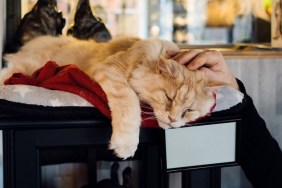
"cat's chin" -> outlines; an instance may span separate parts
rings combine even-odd
[[[174,122],[170,124],[166,123],[162,122],[164,121],[158,120],[159,127],[163,128],[164,129],[173,128],[177,128],[185,125],[185,123],[178,122]]]
[[[169,125],[173,128],[176,128],[181,127],[185,125],[185,123],[181,122],[174,122]]]

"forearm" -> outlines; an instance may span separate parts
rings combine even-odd
[[[242,117],[242,129],[240,157],[240,164],[246,175],[255,187],[282,187],[282,153],[277,142],[271,135],[267,129],[266,125],[264,121],[259,115],[255,107],[251,98],[247,95],[244,87],[242,83],[238,81],[239,86],[241,91],[245,94],[245,104],[243,109],[241,113]]]

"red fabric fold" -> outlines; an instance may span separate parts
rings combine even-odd
[[[93,80],[86,74],[75,65],[58,66],[55,61],[49,61],[40,69],[36,71],[30,76],[19,73],[14,74],[3,83],[9,85],[22,84],[27,85],[31,85],[51,89],[65,91],[76,94],[82,97],[91,103],[107,117],[111,119],[111,113],[108,105],[108,101],[106,95],[98,83]],[[148,106],[142,108],[142,127],[158,127],[158,124],[156,120],[151,118],[152,109]]]

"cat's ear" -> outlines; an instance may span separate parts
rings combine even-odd
[[[160,56],[158,61],[156,65],[156,73],[159,74],[162,72],[165,73],[170,74],[168,75],[173,76],[175,72],[175,69],[172,63],[171,63],[166,59],[162,56]]]

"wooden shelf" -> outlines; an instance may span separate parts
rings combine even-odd
[[[282,48],[271,48],[270,45],[258,44],[233,44],[213,45],[193,45],[179,44],[179,46],[182,50],[193,49],[205,49],[216,50],[221,51],[225,58],[230,59],[259,59],[263,58],[264,59],[278,59],[282,58]]]
[[[221,51],[225,58],[230,59],[282,59],[282,51],[270,50],[241,50],[231,51],[218,50]]]

